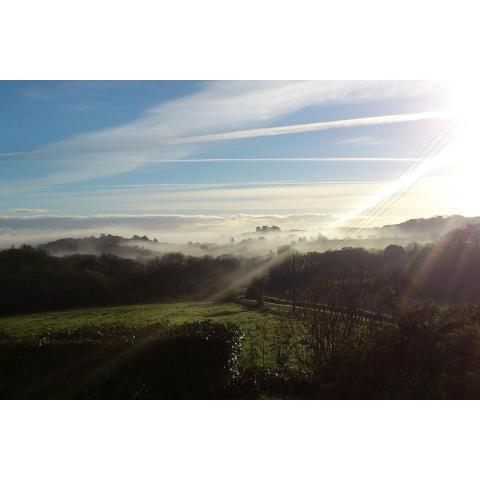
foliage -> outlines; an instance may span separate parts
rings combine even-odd
[[[228,395],[229,388],[238,375],[240,343],[244,335],[239,327],[233,324],[224,324],[204,321],[173,327],[127,328],[123,325],[109,325],[103,328],[89,327],[69,333],[57,332],[40,338],[18,341],[3,341],[0,348],[0,397],[6,398],[220,398]]]
[[[124,328],[128,331],[162,327],[174,327],[189,322],[201,322],[207,320],[220,323],[232,323],[239,326],[246,334],[242,351],[242,361],[246,361],[248,349],[254,348],[259,350],[260,336],[265,336],[265,364],[273,364],[271,344],[280,320],[277,315],[245,307],[237,303],[181,302],[169,303],[130,305],[48,312],[5,317],[0,317],[0,336],[17,341],[37,340],[51,335],[67,337],[71,334],[90,342],[90,336],[97,337],[97,331],[100,336],[110,328]]]
[[[359,336],[355,334],[346,335],[335,323],[335,319],[331,317],[332,325],[325,328],[328,334],[322,335],[324,356],[316,356],[316,344],[310,340],[307,358],[295,356],[291,369],[299,371],[312,386],[314,398],[419,399],[450,399],[479,398],[480,391],[480,306],[464,306],[441,309],[430,302],[390,319],[382,327],[372,325]]]
[[[404,247],[391,245],[381,252],[355,249],[302,254],[286,249],[265,275],[254,277],[246,296],[256,300],[258,311],[233,303],[214,304],[197,300],[215,297],[232,300],[229,285],[237,278],[253,278],[248,272],[259,272],[259,259],[246,261],[231,257],[196,258],[174,253],[143,263],[111,256],[75,255],[58,259],[30,246],[0,252],[0,312],[52,312],[0,318],[0,395],[6,398],[433,398],[480,398],[480,306],[462,304],[480,299],[480,236],[477,226],[450,233],[434,245]],[[292,304],[292,314],[281,317],[264,312],[275,294],[285,312]],[[84,305],[97,307],[83,310],[54,311]],[[169,299],[189,297],[190,302],[164,302]],[[136,302],[159,301],[163,304],[127,305]],[[122,307],[97,308],[122,303]],[[440,303],[422,303],[426,298]]]
[[[382,251],[368,251],[361,248],[344,248],[340,250],[322,252],[311,252],[304,254],[293,252],[270,268],[266,290],[267,295],[285,297],[290,297],[293,290],[307,288],[320,282],[340,282],[344,279],[361,279],[365,287],[369,289],[371,296],[375,296],[389,302],[391,307],[409,307],[415,304],[430,300],[446,304],[477,303],[480,298],[480,227],[476,225],[453,231],[432,245],[411,245],[407,247],[396,245],[390,245]]]
[[[42,250],[27,246],[18,249],[12,248],[0,252],[0,313],[21,313],[96,306],[135,303],[143,303],[185,297],[196,299],[208,298],[222,290],[230,283],[230,279],[238,275],[254,261],[226,256],[218,257],[188,257],[178,253],[167,254],[160,258],[151,259],[147,264],[106,254],[101,256],[87,255],[74,255],[66,257],[53,257]]]

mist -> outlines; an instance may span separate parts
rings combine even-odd
[[[275,255],[278,251],[288,247],[302,253],[313,251],[321,252],[349,247],[358,247],[370,249],[382,249],[391,244],[426,243],[433,242],[447,232],[467,225],[480,223],[480,217],[465,217],[458,215],[446,217],[439,216],[426,219],[411,219],[406,222],[364,229],[360,218],[351,226],[339,226],[339,219],[329,215],[304,214],[300,215],[261,215],[240,214],[236,215],[152,215],[130,216],[74,216],[30,215],[0,216],[0,249],[25,244],[43,247],[53,254],[60,256],[78,253],[99,255],[106,252],[127,258],[143,260],[173,252],[177,252],[192,256],[210,255],[215,257],[226,255],[249,257]]]

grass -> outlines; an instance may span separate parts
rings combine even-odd
[[[101,326],[119,324],[138,327],[156,325],[164,325],[173,326],[188,322],[207,320],[218,322],[232,322],[240,326],[245,331],[246,336],[242,350],[242,358],[266,365],[273,361],[273,355],[271,351],[271,341],[281,317],[272,313],[261,312],[236,303],[226,303],[220,304],[179,302],[177,303],[162,303],[83,309],[41,313],[16,316],[0,317],[0,334],[22,338],[40,337],[50,332],[70,330],[86,326]]]

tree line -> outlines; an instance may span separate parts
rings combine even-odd
[[[41,249],[27,246],[0,251],[0,313],[5,314],[70,308],[160,301],[179,298],[204,299],[216,295],[240,278],[264,265],[266,274],[254,280],[246,292],[253,298],[266,295],[288,298],[315,285],[319,296],[328,296],[329,289],[321,286],[327,284],[361,284],[370,303],[380,303],[392,309],[408,306],[427,300],[448,304],[480,303],[480,237],[478,227],[468,227],[451,233],[434,244],[422,246],[415,244],[407,246],[391,245],[383,250],[371,251],[360,248],[348,248],[320,253],[314,252],[303,254],[293,251],[277,262],[265,257],[249,258],[229,255],[196,257],[177,253],[171,253],[143,262],[107,254],[97,256],[79,254],[61,257],[53,256]]]
[[[5,314],[62,309],[150,302],[179,298],[201,299],[206,298],[222,289],[232,276],[240,275],[242,271],[258,264],[259,259],[247,259],[225,256],[215,258],[208,256],[200,257],[186,256],[180,253],[167,254],[144,263],[107,254],[98,256],[92,255],[74,255],[62,257],[55,257],[40,249],[28,246],[0,251],[0,313]]]
[[[412,244],[407,246],[391,245],[382,250],[367,250],[360,248],[348,248],[320,253],[314,252],[303,254],[294,251],[282,261],[273,265],[263,279],[256,279],[257,292],[263,288],[265,294],[289,298],[297,291],[327,282],[362,282],[372,297],[401,306],[410,306],[426,300],[447,304],[480,303],[480,231],[478,226],[469,226],[454,231],[432,244],[424,245]]]

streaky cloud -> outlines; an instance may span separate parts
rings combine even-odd
[[[268,136],[294,134],[318,131],[339,128],[348,128],[362,126],[397,123],[412,122],[426,120],[448,118],[451,113],[447,110],[439,110],[435,111],[367,117],[328,121],[317,122],[302,124],[242,130],[213,134],[188,137],[167,141],[168,144],[174,144],[195,143],[248,138]]]
[[[210,141],[325,130],[329,128],[351,127],[357,125],[373,125],[389,122],[410,121],[431,118],[439,115],[429,112],[314,123],[276,127],[263,127],[301,109],[315,105],[327,105],[352,103],[383,99],[411,97],[432,89],[432,82],[331,81],[323,82],[240,82],[213,82],[204,84],[197,92],[159,105],[144,112],[143,116],[131,122],[94,132],[80,134],[68,139],[45,145],[28,152],[2,152],[2,158],[17,156],[18,160],[48,161],[59,165],[51,172],[35,178],[35,185],[41,187],[48,185],[69,183],[130,172],[147,163],[165,160],[186,160],[199,153],[200,145]],[[14,181],[9,184],[16,189],[32,189],[30,182]],[[228,125],[230,131],[222,132]]]

